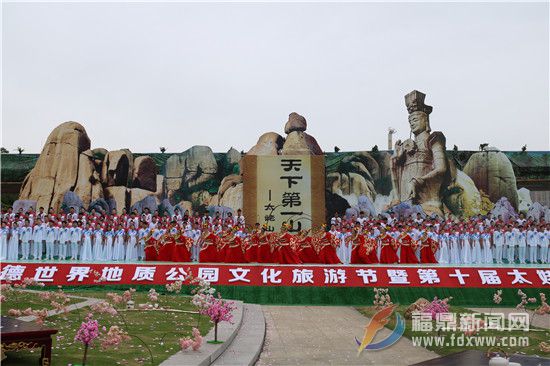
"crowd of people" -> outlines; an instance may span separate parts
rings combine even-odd
[[[9,261],[48,260],[69,260],[87,262],[136,261],[258,263],[300,264],[305,263],[342,264],[366,264],[431,263],[476,265],[510,263],[550,263],[550,224],[543,219],[536,221],[523,217],[507,220],[486,215],[457,220],[434,218],[424,218],[419,214],[413,217],[397,218],[395,212],[385,216],[367,216],[362,212],[356,217],[345,218],[335,214],[326,226],[294,232],[291,225],[284,223],[278,232],[268,230],[268,226],[257,223],[248,227],[241,211],[223,216],[218,212],[213,215],[175,211],[173,215],[153,213],[146,209],[140,214],[136,211],[128,213],[124,210],[119,214],[114,210],[109,214],[93,211],[77,213],[72,207],[66,214],[43,209],[14,212],[11,208],[1,213],[0,243],[1,247],[0,259]]]

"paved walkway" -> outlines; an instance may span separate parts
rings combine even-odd
[[[77,303],[72,304],[67,306],[67,312],[79,309],[96,304],[105,300],[100,299],[84,297],[80,296],[70,295],[66,295],[70,298],[80,299],[84,301]],[[29,322],[36,320],[37,316],[31,315],[29,316],[23,316],[16,319]],[[65,312],[61,310],[52,309],[54,310],[48,310],[47,317],[58,315]],[[36,290],[31,290],[25,289],[27,290],[20,290],[26,292],[37,293],[44,292]]]
[[[357,346],[354,337],[361,338],[368,319],[352,307],[308,306],[263,306],[267,329],[265,344],[257,365],[368,365],[387,366],[408,365],[437,357],[435,353],[419,347],[414,347],[409,339],[402,338],[395,344],[388,349],[377,351],[364,351],[358,358],[357,353]],[[379,336],[389,334],[391,330],[385,329],[379,332]]]

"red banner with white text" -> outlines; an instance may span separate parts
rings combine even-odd
[[[133,285],[163,285],[176,281],[187,282],[189,273],[217,285],[252,286],[310,286],[361,287],[365,286],[382,287],[402,286],[429,287],[524,288],[550,288],[550,268],[526,268],[516,267],[496,268],[417,266],[333,266],[281,265],[195,264],[177,263],[156,264],[94,263],[35,263],[13,262],[0,264],[0,281],[18,282],[30,278],[48,285],[108,285],[112,284]]]

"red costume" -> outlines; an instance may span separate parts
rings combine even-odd
[[[219,261],[217,245],[220,240],[216,235],[211,232],[207,235],[200,238],[202,243],[200,251],[199,258],[200,262],[217,262]]]
[[[146,245],[144,249],[145,255],[145,261],[156,261],[158,260],[158,256],[157,241],[152,236],[146,241]]]
[[[430,238],[426,238],[422,243],[421,254],[421,263],[438,263],[436,259],[434,254],[437,248],[437,243]]]
[[[302,263],[319,263],[319,257],[314,247],[312,238],[310,236],[306,236],[306,237],[298,241],[298,250],[297,248],[298,255]]]
[[[335,245],[336,245],[336,239],[330,232],[326,232],[320,239],[320,246],[319,257],[320,263],[331,264],[341,264],[340,259],[338,258]]]
[[[352,235],[348,240],[352,241],[351,242],[352,249],[351,250],[351,255],[350,264],[363,264],[366,262],[364,262],[361,254],[365,249],[364,247],[365,243],[365,239],[364,235],[358,234],[352,234]]]
[[[361,249],[359,253],[361,257],[362,262],[365,264],[374,264],[379,263],[379,260],[377,256],[376,243],[376,239],[370,238],[366,239],[364,244]]]
[[[243,251],[242,244],[242,239],[236,236],[232,236],[234,237],[228,240],[227,247],[225,257],[225,263],[244,263],[246,262]]]
[[[191,256],[190,249],[193,243],[193,239],[185,236],[181,235],[175,239],[175,245],[173,251],[173,262],[191,262]]]
[[[175,247],[175,241],[173,237],[172,236],[168,236],[160,240],[160,244],[158,254],[158,260],[161,261],[166,261],[168,262],[173,261],[173,254]]]
[[[257,259],[258,263],[273,263],[273,257],[271,249],[271,238],[271,234],[265,232],[259,235],[258,240],[259,241],[257,249]]]
[[[380,263],[391,264],[398,263],[399,259],[396,253],[396,244],[394,239],[390,235],[386,233],[381,239],[382,247],[380,257]]]
[[[244,254],[246,262],[253,263],[258,262],[258,248],[259,238],[259,234],[256,230],[251,236],[249,240],[245,242],[245,247]]]
[[[415,253],[415,248],[414,250],[415,243],[411,236],[407,233],[401,237],[400,263],[408,263],[415,264],[419,263],[418,259]]]
[[[283,264],[300,264],[302,263],[298,255],[291,246],[291,241],[293,240],[293,236],[287,232],[278,237],[278,245],[274,253],[274,257],[278,263]]]

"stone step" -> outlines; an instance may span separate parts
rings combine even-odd
[[[244,304],[243,319],[239,332],[233,341],[220,357],[216,359],[212,365],[219,366],[225,366],[236,365],[240,366],[249,365],[254,365],[258,359],[264,343],[266,328],[264,315],[260,305],[252,304]]]
[[[197,351],[180,351],[161,363],[161,366],[190,366],[194,365],[201,366],[209,366],[219,357],[224,353],[227,348],[231,345],[238,333],[243,322],[244,310],[244,304],[240,301],[234,301],[236,306],[234,313],[233,323],[222,322],[218,326],[218,339],[224,341],[224,343],[218,344],[210,344],[205,341],[214,339],[214,329],[212,328],[208,334],[204,338],[204,342],[201,348]]]

